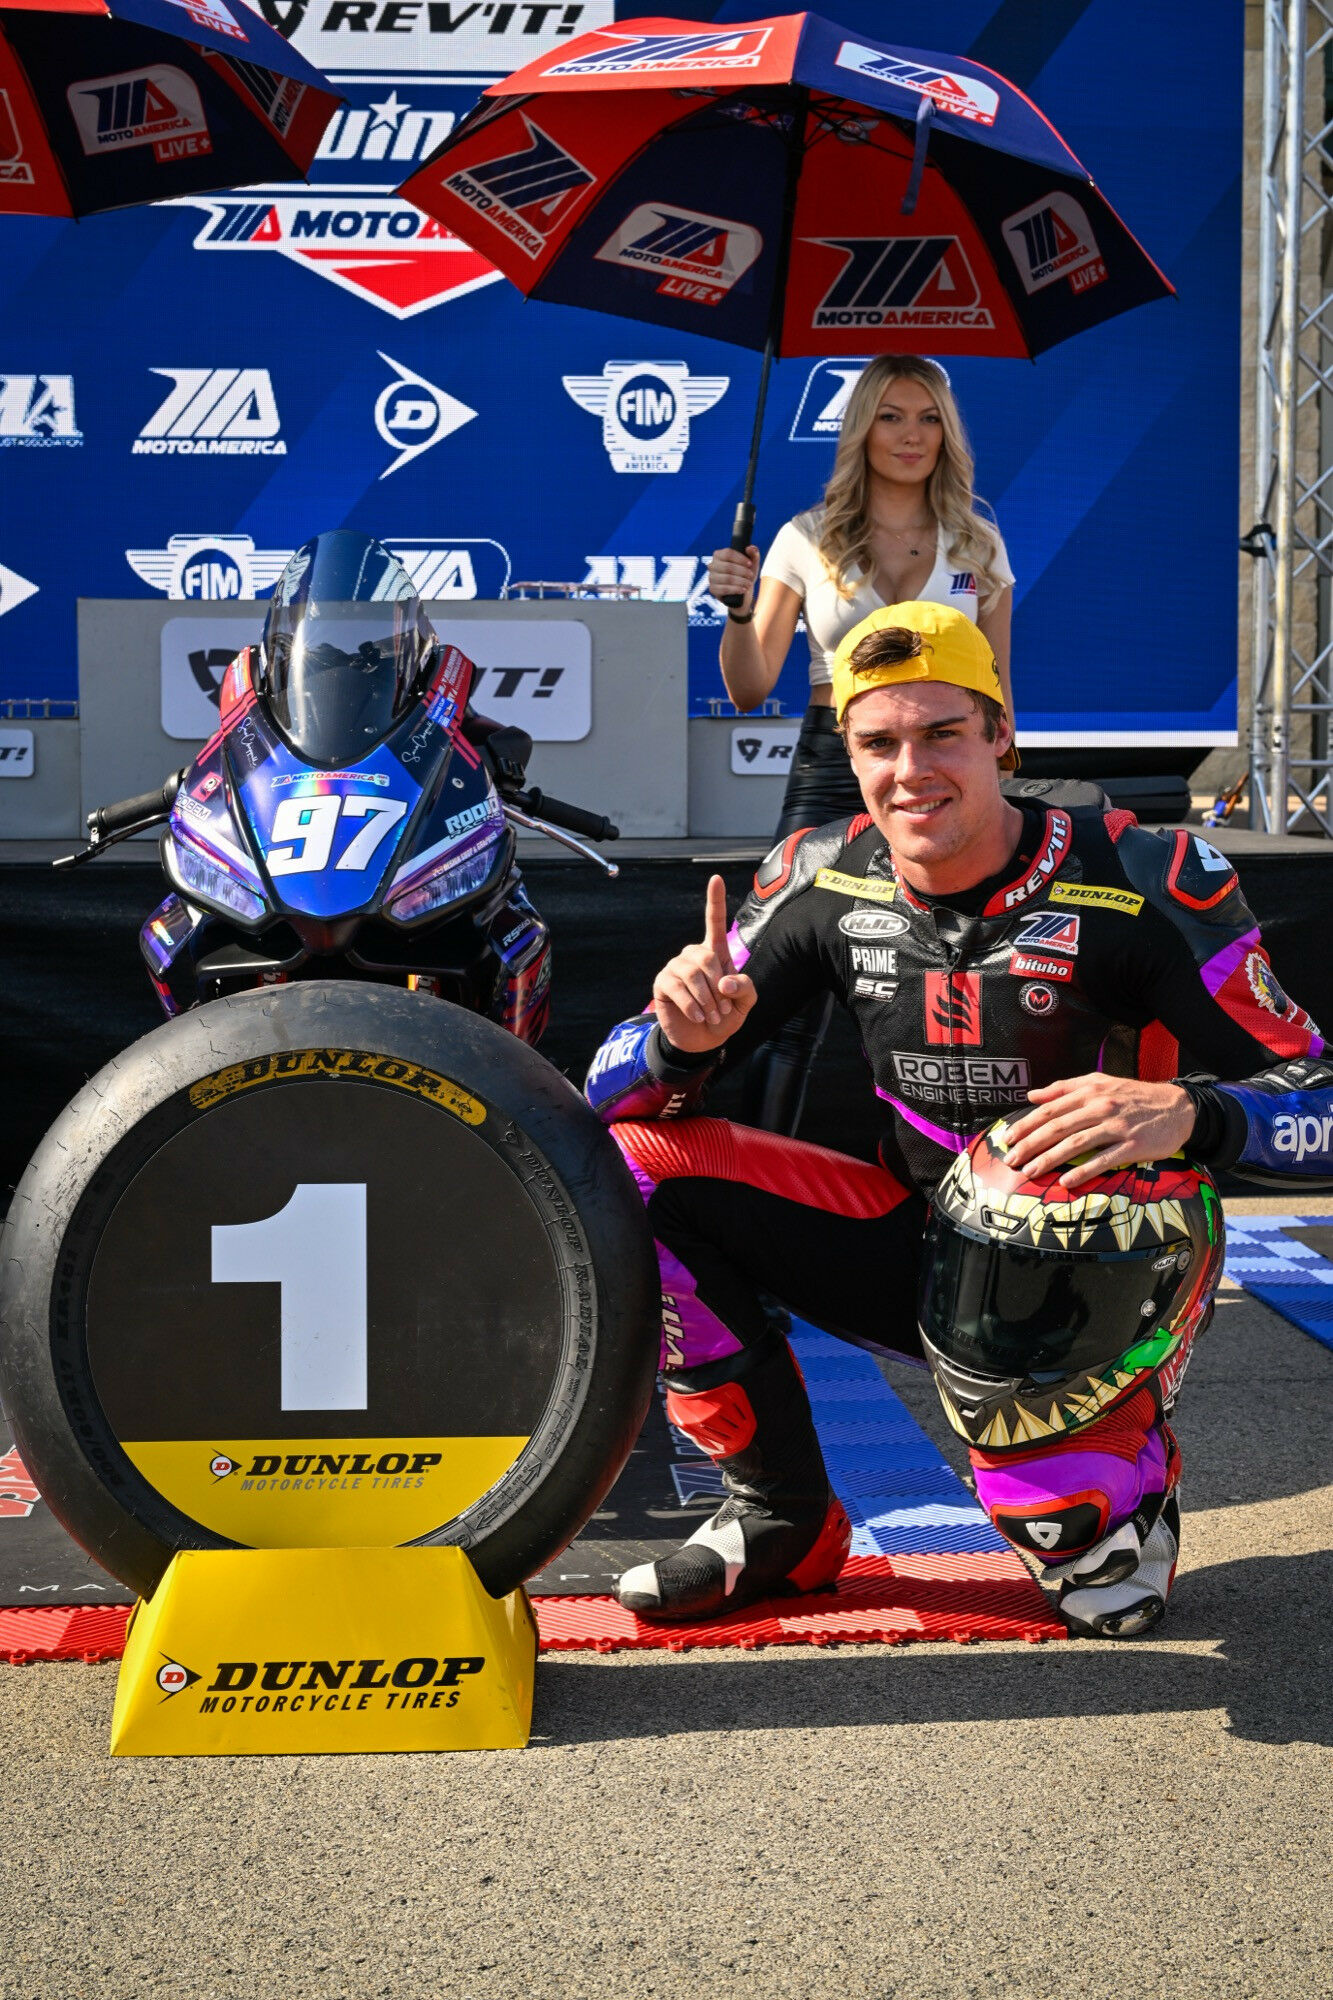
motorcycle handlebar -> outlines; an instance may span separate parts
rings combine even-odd
[[[613,840],[619,837],[620,829],[607,818],[555,798],[532,786],[526,794],[526,804],[533,814],[567,830],[594,840]]]
[[[88,815],[87,826],[94,839],[102,838],[143,822],[164,818],[170,812],[183,774],[178,772],[172,776],[160,790],[99,808]]]

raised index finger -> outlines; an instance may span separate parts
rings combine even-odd
[[[731,961],[727,941],[728,924],[725,881],[721,876],[716,874],[710,877],[707,889],[706,908],[705,946],[725,970],[731,970]]]

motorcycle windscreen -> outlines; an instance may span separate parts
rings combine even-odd
[[[292,749],[316,766],[354,765],[387,736],[410,705],[425,656],[413,604],[304,603],[294,630],[275,634],[267,666],[265,695],[272,718]]]
[[[925,1236],[918,1310],[921,1329],[934,1348],[960,1367],[984,1375],[1010,1378],[1057,1373],[1063,1378],[1103,1367],[1161,1324],[1181,1281],[1175,1258],[1160,1243],[1114,1256],[1032,1248],[972,1238],[932,1213]]]

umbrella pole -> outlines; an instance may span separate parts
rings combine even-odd
[[[809,92],[803,87],[794,93],[792,131],[788,146],[786,177],[779,249],[760,376],[755,416],[742,496],[734,516],[730,548],[743,554],[750,547],[755,518],[753,500],[770,375],[780,342],[794,218],[803,155]],[[718,601],[731,610],[743,601],[739,595],[728,595]]]

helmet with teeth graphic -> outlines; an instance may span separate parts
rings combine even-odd
[[[1222,1208],[1210,1176],[1182,1158],[1114,1169],[1071,1191],[1055,1173],[1034,1177],[1007,1165],[1007,1126],[1001,1120],[960,1155],[937,1189],[927,1227],[918,1308],[923,1344],[948,1421],[970,1444],[988,1451],[1026,1449],[1086,1424],[1151,1383],[1164,1410],[1173,1402],[1196,1335],[1206,1322],[1223,1261]]]

